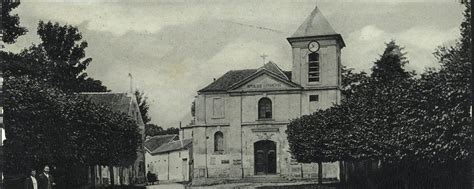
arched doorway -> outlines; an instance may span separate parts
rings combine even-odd
[[[254,144],[254,149],[255,175],[276,174],[276,146],[275,142],[268,140],[262,140],[264,141],[259,141],[255,143]]]

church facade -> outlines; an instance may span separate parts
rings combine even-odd
[[[328,22],[316,7],[291,37],[287,38],[292,50],[292,71],[284,71],[275,63],[269,62],[257,69],[231,70],[204,88],[198,91],[195,101],[195,120],[193,124],[183,128],[184,138],[192,138],[192,178],[195,183],[209,182],[226,179],[237,179],[261,177],[310,178],[318,178],[318,164],[302,164],[295,161],[291,155],[287,138],[285,131],[290,120],[339,103],[341,98],[341,50],[345,45],[341,35],[335,32]],[[339,163],[323,163],[323,178],[332,179],[339,179]]]

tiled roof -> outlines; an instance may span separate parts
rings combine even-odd
[[[292,38],[304,37],[313,36],[334,35],[338,34],[335,31],[321,12],[316,6],[315,8],[311,13],[299,27],[296,31],[291,37]]]
[[[199,91],[200,92],[222,91],[224,91],[234,84],[250,76],[258,70],[254,69],[247,69],[245,70],[233,70],[229,71],[219,78],[204,88]]]
[[[174,140],[177,136],[177,135],[173,134],[175,135],[160,135],[154,136],[144,142],[144,145],[147,150],[151,152],[155,150],[164,144],[168,143]]]
[[[96,92],[92,93],[82,93],[79,95],[83,96],[93,102],[100,105],[109,107],[112,110],[117,112],[128,113],[129,111],[131,101],[131,97],[129,95],[128,97],[126,93],[120,93],[100,92]]]
[[[199,92],[220,92],[228,90],[230,87],[246,78],[251,76],[259,71],[259,70],[264,69],[269,71],[275,74],[283,79],[290,81],[291,79],[291,71],[284,71],[279,68],[276,64],[272,62],[268,62],[263,66],[258,69],[233,70],[229,71],[210,84],[204,88],[198,91]]]
[[[192,146],[192,139],[183,139],[185,140],[180,140],[171,142],[163,145],[153,151],[152,152],[151,154],[153,155],[161,153],[169,152],[184,149],[186,149]]]

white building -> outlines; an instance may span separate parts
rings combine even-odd
[[[257,69],[231,70],[199,91],[195,101],[195,123],[184,128],[184,139],[193,139],[193,150],[192,154],[193,162],[192,175],[194,184],[206,184],[228,180],[237,180],[249,178],[294,178],[309,179],[318,177],[318,164],[302,164],[295,161],[290,154],[288,141],[285,131],[290,120],[339,103],[341,99],[341,50],[345,44],[340,34],[336,33],[320,11],[316,7],[291,37],[287,38],[292,50],[293,57],[292,62],[282,62],[293,66],[291,71],[282,70],[276,63],[270,62]],[[327,180],[339,180],[339,162],[323,164],[323,178]]]
[[[178,140],[163,144],[152,152],[146,152],[147,169],[152,173],[157,175],[158,179],[160,183],[165,182],[182,182],[190,180],[190,171],[191,167],[190,164],[192,157],[192,139],[187,139],[183,140]]]

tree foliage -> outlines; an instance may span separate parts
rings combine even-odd
[[[151,119],[148,113],[149,108],[149,104],[147,102],[148,97],[145,96],[143,91],[135,90],[135,95],[138,105],[139,103],[139,108],[143,121],[145,125],[149,122],[151,121]]]
[[[179,134],[179,129],[177,128],[172,127],[165,129],[162,128],[162,127],[155,124],[146,124],[145,127],[145,136],[153,136],[160,135],[175,134]]]
[[[1,1],[2,4],[1,9],[2,7],[1,14],[1,18],[3,31],[3,42],[10,44],[15,42],[18,37],[25,34],[28,30],[24,27],[20,26],[20,20],[18,15],[16,14],[11,14],[12,10],[16,8],[20,5],[20,1]]]
[[[91,63],[92,59],[85,56],[85,49],[88,45],[87,41],[82,41],[82,36],[76,27],[69,25],[62,26],[57,23],[39,21],[37,34],[42,41],[38,44],[23,50],[19,55],[16,55],[16,59],[20,61],[16,61],[6,67],[13,75],[30,75],[42,79],[67,92],[101,92],[108,91],[106,87],[102,85],[101,81],[90,78],[85,71],[88,65]]]

